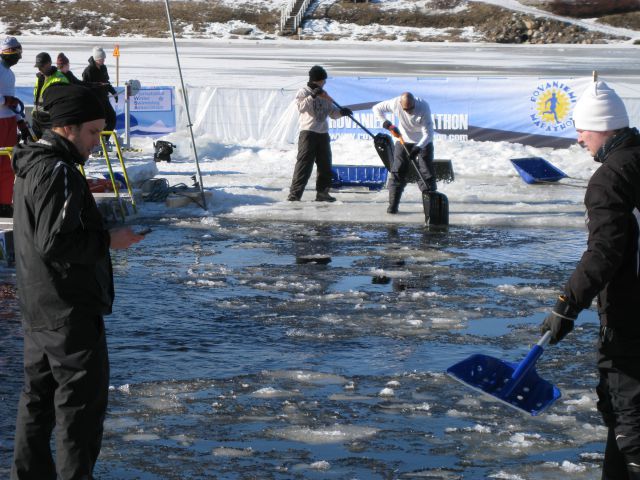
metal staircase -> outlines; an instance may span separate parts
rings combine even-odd
[[[281,11],[280,32],[281,35],[291,35],[296,33],[300,25],[301,27],[302,20],[312,0],[290,0],[287,5],[283,6]]]

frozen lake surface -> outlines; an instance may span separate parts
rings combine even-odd
[[[208,217],[193,219],[155,219],[146,241],[114,256],[117,295],[114,314],[106,319],[112,373],[109,411],[96,475],[100,480],[242,478],[289,479],[493,478],[500,479],[598,479],[605,432],[595,408],[595,343],[598,323],[592,310],[582,314],[573,333],[561,345],[549,348],[538,364],[538,374],[560,387],[563,396],[543,417],[526,417],[467,389],[442,374],[447,367],[475,352],[517,362],[539,338],[538,325],[585,246],[586,232],[579,229],[456,227],[438,230],[417,226],[243,221]],[[15,299],[3,298],[0,308],[0,477],[6,478],[10,464],[16,403],[21,383],[22,337]],[[7,297],[15,283],[12,270],[0,269],[0,287]]]

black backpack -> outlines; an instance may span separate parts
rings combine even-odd
[[[175,147],[177,146],[167,141],[159,141],[152,143],[155,149],[154,156],[154,162],[164,161],[171,162],[171,158],[170,156],[173,152]]]

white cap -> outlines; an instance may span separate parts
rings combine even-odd
[[[94,60],[105,59],[106,55],[104,51],[101,47],[94,47],[92,53]]]
[[[576,129],[600,132],[619,129],[629,126],[629,118],[623,102],[616,92],[603,81],[598,81],[590,84],[579,99],[574,107],[573,116],[574,124]]]

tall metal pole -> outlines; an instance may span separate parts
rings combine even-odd
[[[170,11],[169,0],[165,0],[166,9],[168,21],[173,42],[178,69],[183,95],[184,104],[186,111],[188,123],[196,164],[202,200],[202,205],[205,210],[207,209],[206,200],[204,192],[202,178],[194,136],[190,114],[187,94],[184,83],[179,57],[178,50],[173,27],[172,16]]]

